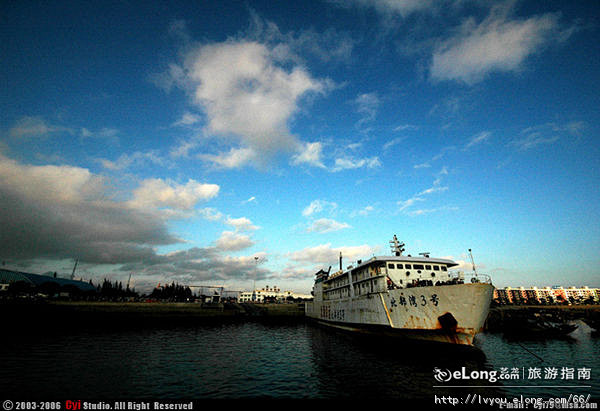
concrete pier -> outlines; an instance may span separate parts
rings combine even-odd
[[[282,304],[252,304],[220,303],[216,304],[144,302],[62,302],[58,301],[22,302],[0,302],[0,315],[6,328],[22,328],[42,330],[75,327],[79,328],[116,327],[164,326],[220,323],[230,321],[297,321],[304,320],[304,303]]]

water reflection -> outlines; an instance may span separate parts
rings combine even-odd
[[[316,377],[319,381],[320,397],[410,399],[425,399],[430,402],[434,395],[456,395],[460,392],[453,388],[439,388],[440,383],[434,379],[434,368],[457,370],[464,367],[470,371],[480,371],[486,369],[485,356],[480,352],[467,352],[450,349],[438,344],[417,344],[390,338],[383,339],[375,336],[361,336],[315,327],[311,327],[310,334],[315,364]],[[493,388],[478,389],[481,394],[501,394],[499,387]]]
[[[431,402],[434,396],[466,396],[469,392],[494,397],[525,393],[506,384],[481,381],[460,381],[455,385],[497,385],[485,388],[448,388],[453,382],[439,382],[434,377],[434,368],[453,371],[465,368],[468,372],[540,366],[555,366],[590,367],[592,371],[592,389],[580,393],[598,395],[595,373],[599,372],[600,344],[588,335],[572,341],[512,342],[492,334],[480,334],[475,343],[485,355],[468,355],[436,345],[404,343],[398,340],[356,335],[324,328],[303,322],[271,325],[253,322],[196,327],[142,328],[131,330],[85,330],[39,334],[11,334],[0,341],[0,386],[16,398],[38,399],[59,398],[190,398],[332,398],[413,399]],[[564,394],[559,389],[532,393],[540,395]],[[519,381],[532,384],[536,381]]]

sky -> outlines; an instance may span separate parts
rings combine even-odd
[[[308,294],[317,269],[337,266],[340,251],[345,265],[376,255],[390,255],[389,242],[395,233],[412,256],[422,252],[456,260],[467,273],[472,270],[467,250],[472,249],[478,272],[490,275],[495,286],[600,286],[600,198],[599,194],[600,126],[600,3],[593,1],[355,0],[339,1],[152,1],[50,2],[25,0],[0,2],[0,258],[5,268],[69,277],[77,259],[76,278],[125,282],[131,273],[133,286],[144,293],[160,283],[225,286],[229,290],[245,290],[266,285]]]

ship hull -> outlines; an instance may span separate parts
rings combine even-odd
[[[306,316],[322,324],[344,330],[365,333],[374,333],[410,339],[462,345],[472,345],[475,335],[482,330],[488,313],[493,291],[493,285],[484,283],[475,283],[398,289],[343,299],[322,301],[316,300],[306,304]]]

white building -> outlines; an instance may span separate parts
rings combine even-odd
[[[272,287],[266,286],[264,288],[253,290],[255,291],[245,291],[240,293],[238,297],[238,302],[252,302],[261,303],[268,301],[285,302],[288,298],[301,299],[311,299],[312,295],[300,294],[290,291],[281,291],[281,289],[275,286]]]

